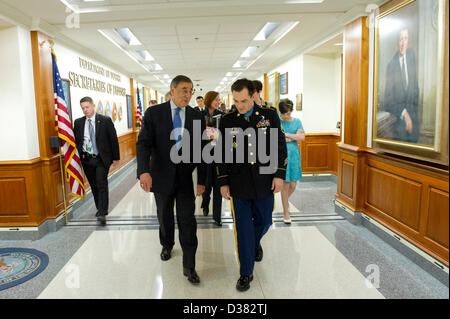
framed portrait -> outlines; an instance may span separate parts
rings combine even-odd
[[[296,94],[296,110],[298,111],[302,111],[302,93],[298,94]]]
[[[372,144],[374,149],[383,152],[448,165],[448,0],[394,0],[381,7],[380,13],[375,17],[374,72],[374,106]]]
[[[266,102],[270,102],[272,106],[278,109],[278,105],[280,97],[279,84],[279,74],[280,73],[276,72],[269,75],[268,76],[269,96],[269,100]]]
[[[63,88],[64,96],[66,104],[68,111],[69,116],[72,124],[73,126],[72,112],[71,105],[70,86],[70,81],[67,79],[61,79]]]
[[[127,110],[128,128],[132,128],[133,124],[132,113],[132,104],[131,95],[126,95]]]
[[[283,74],[280,74],[279,79],[280,90],[280,94],[285,95],[283,94],[288,94],[288,72],[287,72]]]

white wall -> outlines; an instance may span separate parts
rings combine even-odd
[[[341,103],[340,72],[341,66],[340,57],[332,58],[319,57],[305,54],[303,58],[303,125],[307,133],[340,133],[336,126],[337,122],[340,121]]]
[[[292,101],[295,106],[296,100],[296,95],[303,92],[303,55],[298,55],[284,63],[267,73],[268,76],[277,71],[279,75],[288,72],[288,94],[279,95],[281,100],[286,98]],[[303,121],[303,112],[294,110],[292,116],[298,118]]]
[[[11,27],[11,28],[0,30],[0,147],[0,161],[15,160],[28,160],[36,158],[40,156],[36,115],[36,106],[35,102],[32,57],[30,32],[20,27]]]
[[[55,42],[54,49],[61,78],[69,79],[69,72],[72,72],[102,81],[106,83],[125,88],[126,94],[130,94],[130,78],[112,68],[61,44]],[[79,103],[80,99],[86,96],[90,96],[96,105],[101,101],[105,109],[108,101],[112,112],[114,102],[118,109],[122,106],[122,116],[121,120],[115,119],[114,124],[118,135],[125,133],[133,129],[128,127],[127,120],[127,109],[126,96],[113,95],[106,92],[100,92],[72,86],[70,88],[71,97],[72,113],[73,120],[80,117],[84,116]],[[80,67],[79,58],[86,60],[95,64],[120,75],[120,82],[110,78],[85,69]]]
[[[339,56],[326,58],[303,54],[299,54],[282,64],[267,72],[267,76],[277,71],[280,75],[288,71],[288,94],[280,95],[280,99],[287,98],[296,104],[296,94],[303,93],[303,99],[302,111],[295,111],[291,114],[302,121],[306,133],[339,133],[339,129],[336,129],[336,123],[340,121],[341,103],[341,60]],[[259,80],[263,82],[263,75]]]

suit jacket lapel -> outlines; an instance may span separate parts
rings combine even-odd
[[[185,123],[184,127],[189,133],[192,137],[193,132],[192,119],[192,117],[191,108],[188,106],[186,106],[185,109]]]
[[[101,120],[99,116],[97,115],[99,114],[96,114],[96,115],[95,119],[96,118],[95,122],[96,120],[95,127],[95,133],[96,137],[94,138],[96,138],[97,148],[98,150],[98,143],[99,129]]]
[[[84,135],[86,120],[86,116],[85,116],[81,118],[81,122],[80,131],[78,132],[80,140],[80,142],[81,140],[83,145],[84,141]]]
[[[164,123],[165,121],[166,125],[167,130],[166,130],[168,138],[169,138],[169,145],[170,145],[169,149],[175,144],[175,140],[172,140],[170,139],[172,131],[173,131],[173,127],[172,112],[170,102],[167,102],[166,105],[164,112],[165,116]]]

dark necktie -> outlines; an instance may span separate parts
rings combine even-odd
[[[181,108],[179,107],[177,107],[175,111],[175,113],[173,123],[174,133],[176,142],[176,146],[178,150],[179,149],[182,136],[182,122],[180,114]]]

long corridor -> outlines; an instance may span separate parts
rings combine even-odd
[[[449,298],[448,283],[439,281],[364,227],[353,225],[334,212],[334,195],[336,191],[336,181],[331,177],[307,177],[300,183],[291,198],[290,207],[293,222],[290,226],[283,223],[280,196],[276,196],[272,227],[262,241],[264,259],[255,265],[254,279],[249,290],[243,293],[236,290],[235,285],[238,278],[238,267],[232,218],[228,201],[223,200],[222,214],[223,224],[221,228],[214,225],[211,215],[204,217],[199,207],[202,199],[197,198],[198,246],[196,261],[196,268],[201,280],[200,286],[192,286],[182,274],[182,254],[177,231],[171,259],[164,262],[159,258],[160,249],[154,197],[139,189],[135,175],[135,164],[131,164],[110,184],[111,210],[105,227],[98,226],[95,218],[95,209],[92,198],[87,200],[76,208],[67,226],[36,241],[3,241],[6,247],[28,247],[40,250],[49,255],[49,265],[40,275],[20,285],[0,291],[0,298],[168,298],[222,299],[255,298],[261,299],[350,298]]]

